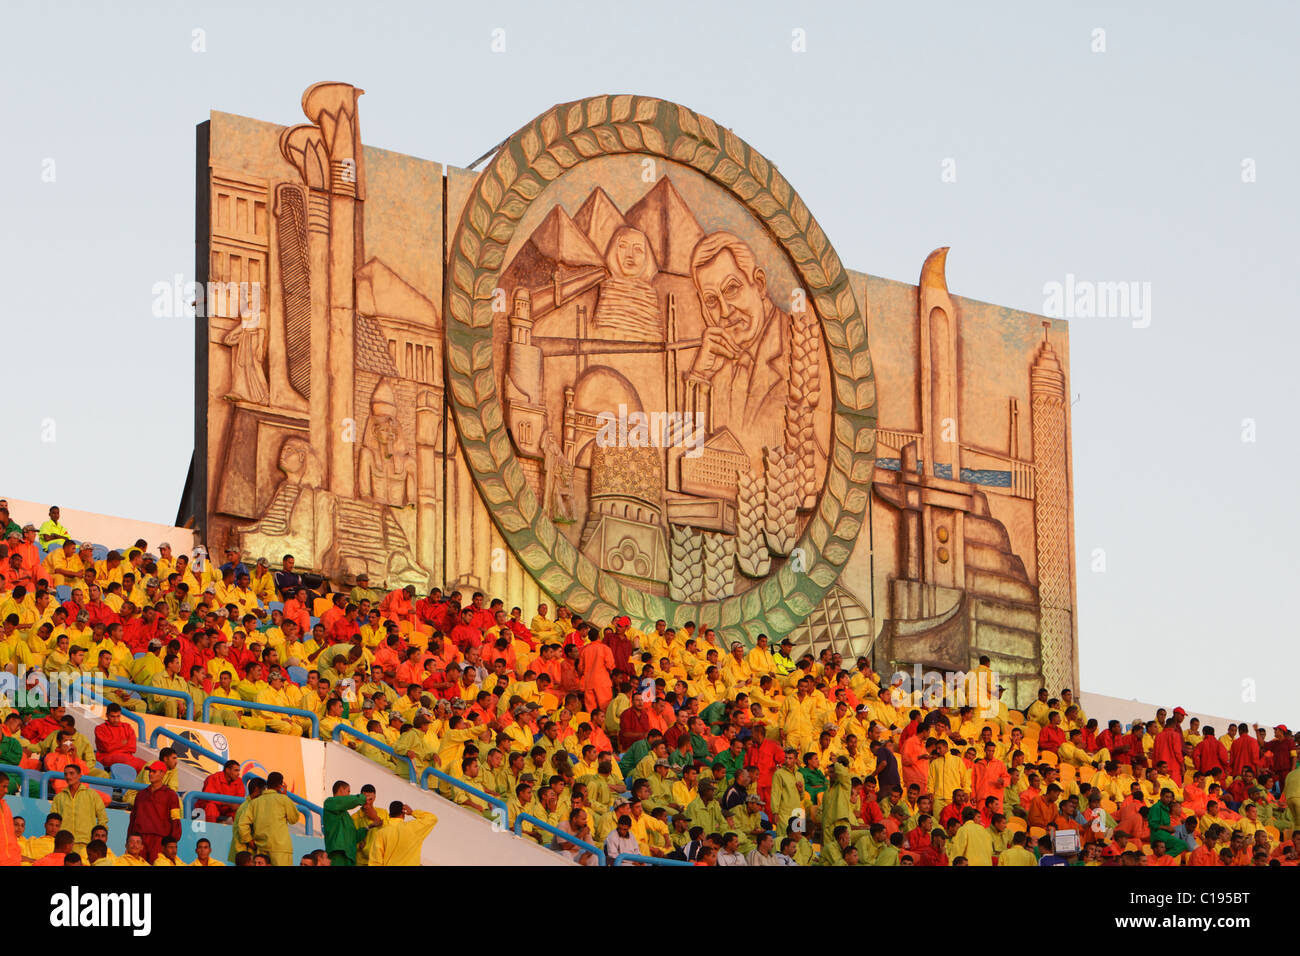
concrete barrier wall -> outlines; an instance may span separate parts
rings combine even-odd
[[[1127,731],[1132,720],[1139,718],[1145,721],[1153,719],[1158,708],[1164,707],[1171,712],[1177,706],[1182,706],[1187,711],[1188,719],[1195,717],[1204,725],[1214,726],[1217,734],[1225,733],[1229,723],[1236,724],[1243,722],[1240,717],[1234,719],[1207,714],[1190,708],[1186,702],[1177,700],[1161,704],[1147,703],[1129,699],[1116,698],[1084,691],[1078,699],[1089,718],[1096,718],[1101,729],[1105,729],[1110,719],[1119,720]]]
[[[48,512],[51,505],[59,505],[61,513],[60,522],[76,541],[89,540],[110,549],[127,548],[139,538],[145,539],[152,553],[157,554],[157,545],[164,540],[170,544],[175,555],[192,553],[195,544],[200,543],[194,530],[121,517],[105,515],[69,508],[58,502],[38,503],[8,497],[11,518],[20,525],[30,523],[39,528],[49,517]]]

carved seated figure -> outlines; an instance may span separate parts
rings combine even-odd
[[[305,439],[290,437],[281,446],[278,465],[285,477],[276,490],[261,518],[255,523],[234,528],[239,547],[246,553],[262,555],[294,554],[300,567],[319,569],[332,544],[335,509],[334,496],[320,488],[323,478],[323,467],[319,458]]]

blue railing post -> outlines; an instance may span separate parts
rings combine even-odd
[[[443,781],[452,787],[463,791],[495,808],[499,814],[499,820],[502,826],[508,829],[510,825],[507,803],[500,797],[486,792],[452,776],[435,767],[429,766],[422,774],[419,781],[419,786],[423,789],[430,789],[427,782],[431,776]]]
[[[197,752],[223,766],[229,758],[221,756],[214,751],[208,749],[185,738],[181,735],[164,727],[156,727],[149,738],[148,746],[156,748],[160,736],[165,737],[183,746],[189,750]]]
[[[192,696],[186,692],[154,687],[106,678],[100,678],[99,683],[107,687],[132,691],[141,695],[150,695],[177,698],[186,702],[186,720],[194,720],[194,704]]]
[[[313,712],[302,709],[246,701],[239,699],[209,696],[205,698],[202,708],[202,719],[203,723],[209,723],[210,708],[213,703],[218,704],[236,706],[241,709],[268,712],[309,718],[312,726],[312,739],[319,739],[320,729],[319,716]]]
[[[409,782],[418,785],[417,776],[414,763],[409,757],[399,754],[390,746],[386,743],[359,731],[345,723],[340,723],[333,729],[332,738],[334,742],[341,742],[341,738],[345,733],[370,744],[379,750],[391,756],[396,760],[406,761],[408,770]]]
[[[97,789],[110,790],[132,790],[141,791],[149,788],[149,784],[107,778],[95,777],[83,774],[81,778],[82,783]],[[39,776],[39,792],[43,799],[50,783],[56,780],[66,780],[63,770],[44,771]]]
[[[122,716],[133,722],[137,728],[137,741],[143,745],[146,741],[146,723],[142,717],[120,704]],[[117,703],[108,700],[94,691],[92,687],[86,690],[92,701],[106,707],[111,703]]]
[[[42,771],[31,768],[26,768],[16,765],[0,764],[0,770],[11,776],[17,775],[20,779],[20,796],[27,796],[30,782],[39,781]]]
[[[688,867],[693,866],[692,862],[659,857],[645,856],[639,854],[625,853],[617,856],[612,860],[610,866],[620,866],[624,860],[653,866]]]
[[[516,836],[522,836],[522,823],[527,822],[532,824],[536,827],[551,833],[562,840],[576,845],[596,855],[598,859],[598,865],[602,867],[607,865],[606,853],[600,847],[582,840],[528,813],[520,813],[515,819],[513,828]]]
[[[231,795],[210,793],[201,791],[187,791],[182,798],[182,809],[186,820],[193,820],[196,804],[201,801],[206,802],[218,802],[240,805],[246,800],[247,796],[238,797]],[[323,809],[292,793],[285,794],[297,805],[307,810],[314,812],[321,817],[323,826]],[[310,814],[303,814],[306,836],[314,836],[314,831]]]

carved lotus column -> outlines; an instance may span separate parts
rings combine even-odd
[[[330,490],[345,498],[353,497],[355,488],[354,450],[357,432],[354,416],[354,372],[355,272],[359,247],[363,246],[362,205],[364,198],[364,171],[357,113],[357,100],[364,91],[343,83],[318,83],[307,89],[302,102],[304,113],[319,128],[329,159],[329,192],[330,226],[329,239],[328,402],[327,441]]]

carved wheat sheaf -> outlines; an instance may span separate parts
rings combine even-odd
[[[765,525],[765,503],[766,483],[764,475],[746,471],[738,473],[737,531],[736,548],[737,565],[742,575],[753,578],[762,578],[770,572],[771,562],[764,531]]]
[[[731,596],[734,590],[734,559],[736,552],[736,540],[735,536],[712,533],[703,533],[704,559],[704,598],[708,600],[719,600]]]
[[[293,185],[281,184],[276,193],[278,202],[276,207],[278,246],[283,291],[287,373],[292,386],[302,397],[310,397],[310,335],[311,313],[310,270],[305,204],[302,191]]]
[[[820,401],[821,378],[820,374],[818,330],[816,319],[805,312],[792,315],[790,395],[797,398],[786,405],[786,450],[796,455],[798,475],[798,494],[802,498],[815,494],[815,455],[814,412]]]
[[[794,545],[797,534],[797,509],[800,501],[799,484],[799,470],[795,453],[769,447],[764,454],[766,471],[765,532],[768,547],[773,555],[787,556]]]
[[[695,601],[702,598],[704,586],[703,539],[700,533],[692,533],[691,528],[671,525],[670,598],[676,601]]]

